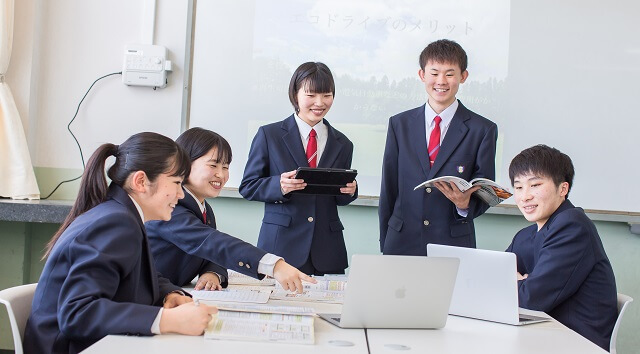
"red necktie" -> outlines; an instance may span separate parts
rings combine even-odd
[[[309,134],[309,137],[307,146],[306,155],[309,166],[309,167],[313,168],[317,167],[317,144],[316,135],[317,135],[314,129],[312,129]]]
[[[439,115],[434,118],[435,126],[430,135],[428,147],[428,151],[430,166],[433,166],[440,148],[440,140],[441,136],[440,123],[442,119]]]
[[[202,214],[203,218],[203,222],[206,224],[207,223],[206,210],[207,209],[203,210]]]

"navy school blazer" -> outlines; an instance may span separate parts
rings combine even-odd
[[[426,244],[432,243],[468,247],[476,247],[473,219],[484,213],[489,206],[476,197],[472,195],[467,217],[461,217],[457,212],[455,205],[435,188],[414,190],[414,187],[427,180],[448,175],[460,177],[468,181],[478,177],[495,180],[495,158],[497,134],[497,126],[489,120],[469,110],[460,103],[448,129],[433,167],[429,163],[427,148],[425,118],[425,105],[399,114],[390,118],[383,161],[379,207],[380,239],[380,250],[385,254],[426,256]]]
[[[280,186],[280,174],[308,165],[305,152],[294,116],[292,115],[285,120],[260,127],[252,143],[239,192],[247,200],[264,202],[265,210],[258,241],[258,247],[283,257],[290,264],[296,267],[302,266],[310,255],[313,259],[314,266],[321,271],[332,271],[343,270],[348,267],[347,254],[343,234],[343,226],[337,211],[337,205],[347,205],[357,198],[357,192],[353,195],[329,196],[309,195],[290,193],[283,197]],[[353,153],[353,144],[346,136],[333,128],[325,118],[324,122],[328,129],[328,140],[317,167],[350,169]]]
[[[75,219],[59,238],[47,260],[36,289],[30,315],[26,325],[23,344],[25,353],[77,353],[109,334],[123,334],[152,335],[151,327],[167,294],[180,289],[158,275],[154,266],[143,223],[131,199],[121,187],[111,183],[108,199]]]
[[[255,278],[261,279],[265,276],[257,272],[259,261],[267,252],[239,239],[217,230],[214,214],[209,204],[205,202],[207,213],[207,225],[203,221],[198,202],[185,190],[185,197],[178,202],[169,221],[150,221],[145,224],[149,238],[152,251],[158,271],[177,284],[184,285],[189,284],[194,277],[209,271],[214,271],[224,277],[222,286],[226,287],[228,283],[228,275],[225,267]]]
[[[536,223],[519,231],[506,251],[516,253],[518,273],[529,274],[527,278],[518,282],[519,303],[521,307],[545,312],[566,326],[608,351],[612,332],[617,316],[617,293],[614,273],[594,224],[586,215],[582,208],[575,207],[566,199],[538,232]]]

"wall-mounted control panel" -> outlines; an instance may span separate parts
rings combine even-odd
[[[164,88],[167,84],[167,71],[171,71],[171,61],[167,60],[167,49],[163,46],[144,44],[132,44],[125,47],[123,70],[123,83],[132,86],[145,86],[157,88]]]

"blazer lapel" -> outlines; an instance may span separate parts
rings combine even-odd
[[[328,134],[327,141],[324,148],[321,158],[318,164],[318,167],[328,168],[332,167],[343,148],[343,144],[336,136],[335,130],[329,123],[325,118],[324,123],[328,129]]]
[[[215,230],[216,226],[216,221],[215,216],[209,203],[205,201],[205,207],[207,218],[206,224],[214,228]]]
[[[283,133],[282,138],[284,143],[288,150],[298,167],[309,167],[304,151],[305,151],[301,141],[300,134],[296,124],[294,116],[293,115],[283,121],[282,125]]]
[[[466,109],[460,102],[458,108],[452,120],[440,147],[436,160],[429,173],[427,179],[433,179],[437,173],[455,150],[469,130],[465,123],[465,121],[469,119]]]
[[[183,188],[184,193],[185,197],[179,200],[178,204],[184,207],[190,211],[197,216],[199,220],[203,221],[202,213],[200,210],[199,202],[189,193]],[[211,225],[215,228],[215,218],[212,211],[210,205],[205,201],[205,207],[207,218],[207,222],[204,224]]]
[[[410,117],[411,121],[408,126],[413,128],[409,132],[409,141],[417,142],[413,145],[417,157],[425,177],[428,176],[430,171],[430,167],[427,147],[425,119],[425,106],[423,105],[416,113],[413,117]]]

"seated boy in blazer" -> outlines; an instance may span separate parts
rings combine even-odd
[[[546,312],[560,322],[604,349],[609,350],[610,339],[617,316],[617,294],[614,274],[595,226],[582,209],[574,206],[567,198],[573,181],[574,169],[570,158],[556,149],[542,144],[524,150],[512,160],[509,169],[509,176],[514,189],[514,198],[519,209],[528,221],[536,223],[517,232],[507,251],[515,253],[517,258],[519,303],[521,307]]]

